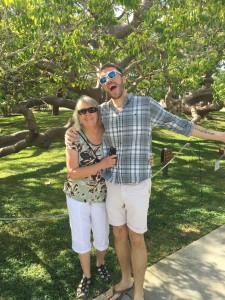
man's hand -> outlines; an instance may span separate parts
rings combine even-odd
[[[150,164],[151,167],[154,166],[154,156],[152,152],[150,155],[150,162],[149,160]]]
[[[72,127],[71,127],[68,129],[67,130],[65,134],[65,142],[66,146],[71,147],[73,144],[74,143],[78,141],[79,140],[79,136],[76,130]]]

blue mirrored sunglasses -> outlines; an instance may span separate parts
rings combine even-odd
[[[100,80],[99,80],[101,85],[104,85],[106,83],[107,79],[108,77],[108,79],[112,79],[116,77],[118,73],[119,74],[122,75],[122,73],[116,70],[115,70],[108,72],[108,73],[100,78]]]
[[[86,108],[78,110],[78,114],[81,115],[83,115],[87,113],[87,112],[90,113],[94,113],[98,111],[98,108],[94,107],[88,107],[90,108]]]

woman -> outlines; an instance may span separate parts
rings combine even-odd
[[[101,120],[100,112],[96,101],[90,97],[84,96],[78,100],[73,116],[75,123],[75,128],[79,135],[78,140],[71,146],[66,148],[66,162],[68,173],[67,179],[64,186],[64,191],[66,194],[68,211],[72,237],[72,249],[78,254],[83,272],[83,276],[77,290],[77,298],[87,297],[89,294],[89,289],[91,281],[90,259],[91,243],[91,230],[93,235],[93,245],[96,250],[96,268],[97,274],[101,276],[102,280],[107,283],[111,280],[105,265],[105,253],[109,243],[108,237],[109,233],[109,224],[105,206],[106,192],[106,187],[105,182],[100,173],[102,169],[114,167],[116,163],[116,154],[102,158],[102,138],[104,130]]]

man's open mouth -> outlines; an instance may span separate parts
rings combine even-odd
[[[109,86],[110,91],[114,91],[112,90],[116,89],[117,86],[114,84],[113,84]]]

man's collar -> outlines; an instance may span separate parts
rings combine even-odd
[[[130,102],[131,98],[132,100],[133,94],[134,93],[128,93],[124,103],[125,106],[126,104],[126,103]],[[113,105],[113,101],[112,98],[107,102],[109,106]]]

